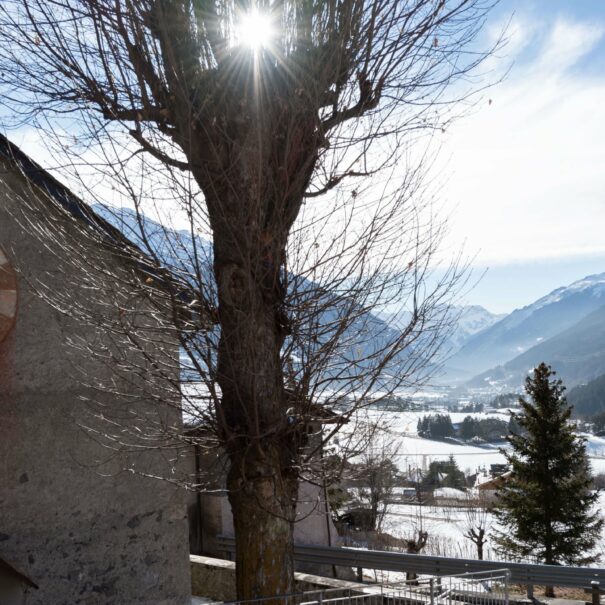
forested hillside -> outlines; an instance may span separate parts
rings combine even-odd
[[[570,390],[567,397],[569,403],[573,405],[575,414],[579,416],[592,416],[600,413],[605,412],[605,374],[604,374],[584,385],[580,385]]]

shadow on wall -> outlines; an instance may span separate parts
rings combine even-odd
[[[17,569],[11,564],[0,557],[0,603],[3,605],[23,605],[27,603],[27,594],[32,590],[37,590],[38,586],[28,577]]]

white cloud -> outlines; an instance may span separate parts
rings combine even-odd
[[[500,41],[505,42],[505,48],[495,56],[489,58],[490,66],[501,67],[498,62],[504,54],[508,59],[512,59],[518,56],[530,43],[536,35],[540,25],[533,19],[518,15],[513,16],[507,16],[495,23],[491,24],[487,27],[488,46],[492,46]]]
[[[550,31],[543,48],[538,64],[539,68],[543,70],[553,70],[559,72],[565,68],[571,67],[580,59],[590,52],[603,36],[603,28],[600,24],[580,23],[574,23],[561,19],[557,19]]]
[[[579,63],[589,55],[602,40],[605,32],[602,26],[556,19],[546,29],[519,19],[512,22],[513,55],[521,55],[506,80],[488,93],[491,103],[487,100],[475,114],[459,122],[444,136],[444,150],[448,163],[444,170],[450,175],[445,190],[452,209],[452,236],[458,242],[466,239],[469,253],[479,250],[478,263],[504,263],[522,259],[560,257],[605,252],[605,121],[602,109],[605,96],[605,74],[592,75],[580,69]]]

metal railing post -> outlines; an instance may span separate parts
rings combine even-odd
[[[534,597],[534,593],[533,586],[532,584],[528,584],[527,587],[527,595],[528,599],[533,601]]]
[[[361,567],[357,567],[357,578],[358,582],[363,583],[363,568]]]
[[[511,574],[510,570],[507,570],[505,574],[505,605],[509,605],[509,587]]]
[[[434,578],[430,578],[430,605],[434,605]]]
[[[600,585],[599,581],[592,581],[591,583],[592,605],[600,605]]]

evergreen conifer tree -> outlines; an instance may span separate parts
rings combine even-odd
[[[474,418],[470,416],[466,416],[463,421],[460,430],[460,437],[465,440],[469,440],[477,435],[477,429],[476,422]]]
[[[465,489],[466,483],[464,474],[459,468],[452,454],[447,461],[432,461],[422,481],[424,487],[432,489],[443,487],[451,487],[459,489]]]
[[[521,430],[509,434],[508,440],[512,448],[504,452],[511,466],[511,476],[499,493],[498,509],[496,513],[503,528],[496,536],[496,542],[506,554],[523,558],[530,557],[547,564],[586,564],[596,561],[594,549],[604,523],[595,507],[599,495],[591,490],[592,477],[584,440],[577,436],[570,421],[571,409],[564,396],[565,389],[561,381],[553,378],[555,372],[543,362],[534,371],[533,376],[526,377],[525,388],[529,400],[520,397],[521,412],[512,415]]]
[[[445,462],[444,468],[446,475],[443,485],[445,487],[450,487],[462,490],[466,488],[466,480],[464,474],[460,469],[453,455],[451,453],[446,464]]]

